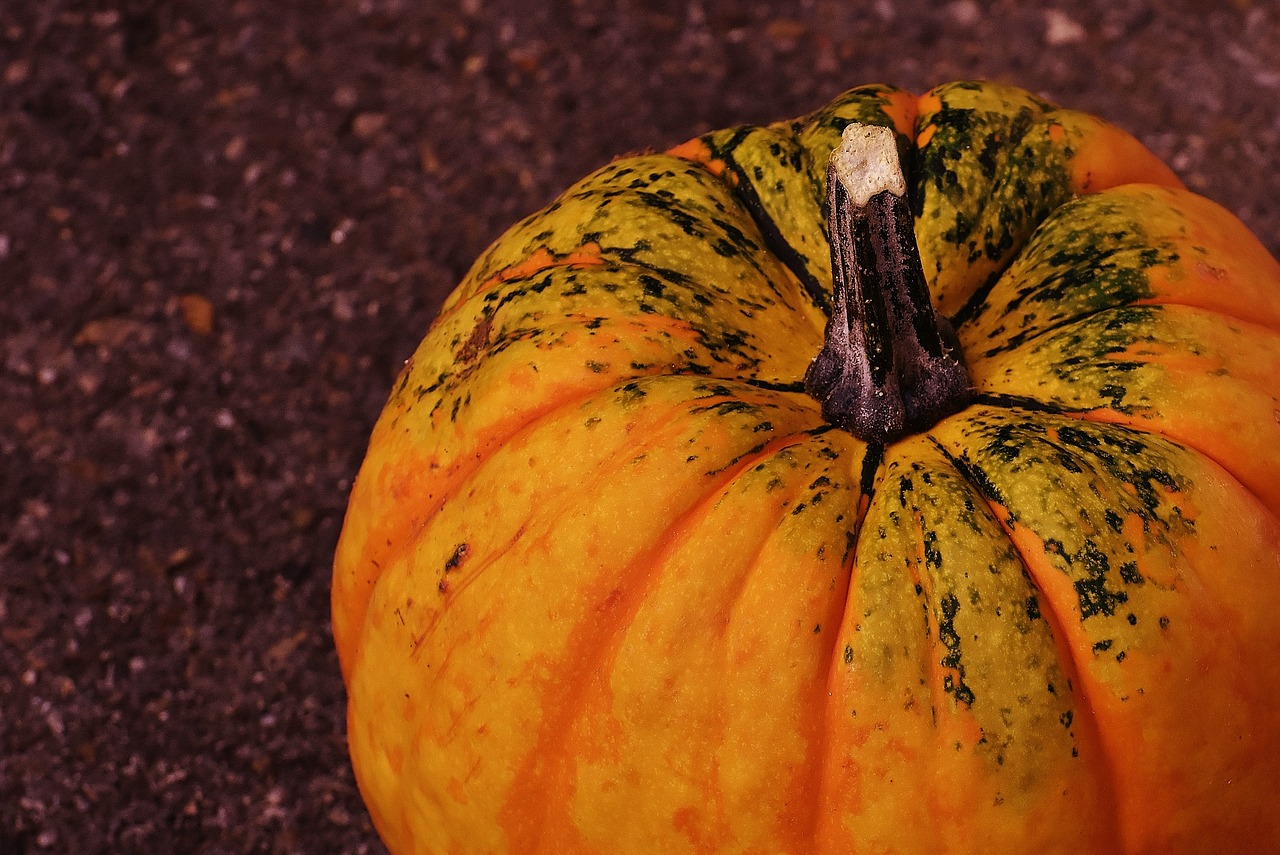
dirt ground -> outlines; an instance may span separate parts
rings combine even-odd
[[[330,562],[352,478],[393,377],[470,261],[511,221],[551,200],[559,188],[623,152],[667,146],[711,127],[800,115],[854,84],[885,81],[920,90],[958,76],[1004,79],[1120,123],[1171,163],[1190,185],[1236,211],[1274,252],[1280,249],[1280,10],[1272,1],[1061,3],[880,0],[865,2],[427,0],[5,0],[0,7],[0,505],[0,853],[349,853],[382,851],[356,791],[344,744],[344,694],[329,634]]]

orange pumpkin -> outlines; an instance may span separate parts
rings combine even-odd
[[[355,485],[334,568],[333,628],[350,697],[349,738],[356,776],[379,832],[394,853],[956,853],[981,852],[1162,853],[1280,851],[1280,470],[1280,267],[1233,216],[1190,191],[1131,137],[1105,123],[1004,86],[957,82],[918,97],[888,87],[859,87],[800,121],[713,132],[667,152],[614,161],[511,229],[481,257],[451,297],[394,389]],[[809,365],[862,306],[888,324],[890,349],[929,305],[866,302],[830,248],[852,245],[829,204],[828,157],[851,123],[893,128],[908,192],[892,201],[919,243],[915,272],[942,321],[926,348],[966,367],[946,401],[879,433],[850,426],[834,381]],[[899,357],[887,363],[906,389],[915,382]]]

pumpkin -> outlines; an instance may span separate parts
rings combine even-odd
[[[1192,192],[1129,134],[1006,85],[959,82],[917,96],[885,85],[856,88],[802,120],[712,132],[670,150],[613,161],[513,227],[482,255],[450,298],[395,385],[352,492],[333,572],[333,630],[349,695],[348,736],[356,777],[379,833],[394,853],[1082,853],[1280,852],[1280,453],[1280,266],[1233,215]],[[857,200],[829,180],[827,162],[849,128],[878,140],[906,172],[901,187]],[[906,414],[864,428],[855,414],[888,396]],[[945,374],[957,382],[915,405],[911,388]]]

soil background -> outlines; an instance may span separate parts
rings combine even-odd
[[[344,746],[344,693],[329,633],[330,559],[367,436],[396,373],[471,260],[513,220],[549,202],[568,183],[623,153],[668,146],[713,127],[799,116],[855,84],[886,81],[918,90],[962,76],[1005,80],[1121,124],[1174,166],[1188,184],[1242,216],[1274,254],[1280,247],[1280,9],[1272,0],[1204,2],[851,2],[432,0],[116,0],[5,0],[0,5],[0,786],[0,853],[382,853],[355,786]]]

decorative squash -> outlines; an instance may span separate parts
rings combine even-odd
[[[1133,138],[1100,121],[1004,86],[956,82],[919,96],[881,86],[856,88],[804,120],[713,132],[669,151],[614,161],[513,227],[476,262],[399,378],[356,481],[334,568],[333,627],[350,698],[349,738],[356,775],[379,832],[395,853],[1163,853],[1280,851],[1280,331],[1280,266],[1232,215],[1188,190]],[[850,124],[892,128],[888,149],[906,165],[905,196],[878,190],[868,203],[828,184],[828,157]],[[871,376],[902,390],[906,416],[863,431],[849,407],[876,406],[884,387],[843,373],[862,353]],[[919,322],[921,348],[959,371],[933,404],[913,405],[911,388],[945,369],[904,356],[902,337]]]

